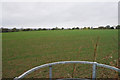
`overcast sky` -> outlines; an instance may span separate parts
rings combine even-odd
[[[62,27],[66,28],[79,27],[88,27],[88,26],[92,27],[110,25],[117,25],[118,23],[118,3],[116,2],[3,2],[2,7],[2,26],[5,27],[14,28],[12,27],[23,28],[28,28],[28,27],[32,28],[36,28],[41,27],[41,28],[46,27],[44,28]]]

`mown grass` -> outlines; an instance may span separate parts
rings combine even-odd
[[[98,35],[100,39],[98,43],[97,54],[97,59],[96,61],[100,63],[106,64],[117,67],[118,51],[118,31],[116,30],[56,30],[54,31],[36,31],[20,32],[6,33],[2,33],[2,44],[3,42],[2,51],[3,49],[2,56],[3,65],[2,63],[3,73],[3,77],[6,78],[12,78],[18,76],[28,70],[34,67],[44,64],[59,61],[69,61],[67,60],[74,61],[93,61],[94,57],[93,58],[94,52],[94,48]],[[53,77],[56,78],[70,78],[72,74],[73,70],[73,64],[66,64],[64,65],[59,65],[53,66]],[[74,77],[81,78],[90,78],[92,73],[92,65],[89,65],[77,64],[75,65],[76,69],[74,73]],[[97,70],[97,77],[100,78],[113,78],[117,77],[117,73],[115,71],[111,71],[111,70],[98,67]],[[28,77],[44,78],[48,78],[49,76],[48,72],[48,68],[43,68],[27,76]]]

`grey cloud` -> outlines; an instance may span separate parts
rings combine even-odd
[[[11,27],[15,26],[20,27],[26,27],[30,26],[34,27],[38,26],[43,27],[57,27],[55,26],[62,27],[68,27],[81,26],[79,27],[86,26],[91,26],[108,25],[106,24],[113,25],[117,25],[117,14],[118,10],[117,3],[113,2],[17,2],[4,2],[3,5],[2,9],[3,17],[2,19],[3,23],[2,22],[3,27]]]

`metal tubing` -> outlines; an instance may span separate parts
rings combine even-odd
[[[52,80],[52,66],[49,66],[49,76],[50,80]]]
[[[96,62],[94,62],[93,67],[92,79],[93,80],[97,79],[96,78]]]
[[[18,80],[17,76],[16,78],[15,76],[14,80]]]
[[[58,62],[50,63],[46,64],[35,67],[27,71],[18,77],[14,79],[18,80],[25,77],[26,76],[32,72],[34,72],[34,71],[39,69],[42,68],[54,65],[60,64],[64,64],[75,63],[88,64],[96,64],[98,66],[107,68],[120,72],[120,69],[119,69],[115,67],[103,64],[100,64],[96,62],[82,61],[60,61],[62,62]]]

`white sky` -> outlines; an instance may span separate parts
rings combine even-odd
[[[120,0],[1,0],[1,2],[118,2]]]
[[[43,27],[47,28],[60,27],[70,28],[75,27],[81,27],[88,26],[92,27],[110,25],[117,25],[118,23],[118,0],[105,0],[100,2],[99,0],[95,1],[96,0],[89,0],[89,3],[88,0],[84,0],[84,3],[83,0],[73,0],[75,1],[71,0],[68,3],[68,0],[64,0],[64,2],[59,0],[56,0],[56,2],[53,0],[49,0],[51,2],[48,2],[48,0],[40,0],[31,0],[24,2],[21,0],[20,1],[10,0],[3,0],[2,3],[2,26],[5,27],[13,28],[14,27],[21,28],[25,28],[29,27],[32,28],[36,28],[40,27],[43,28]]]

